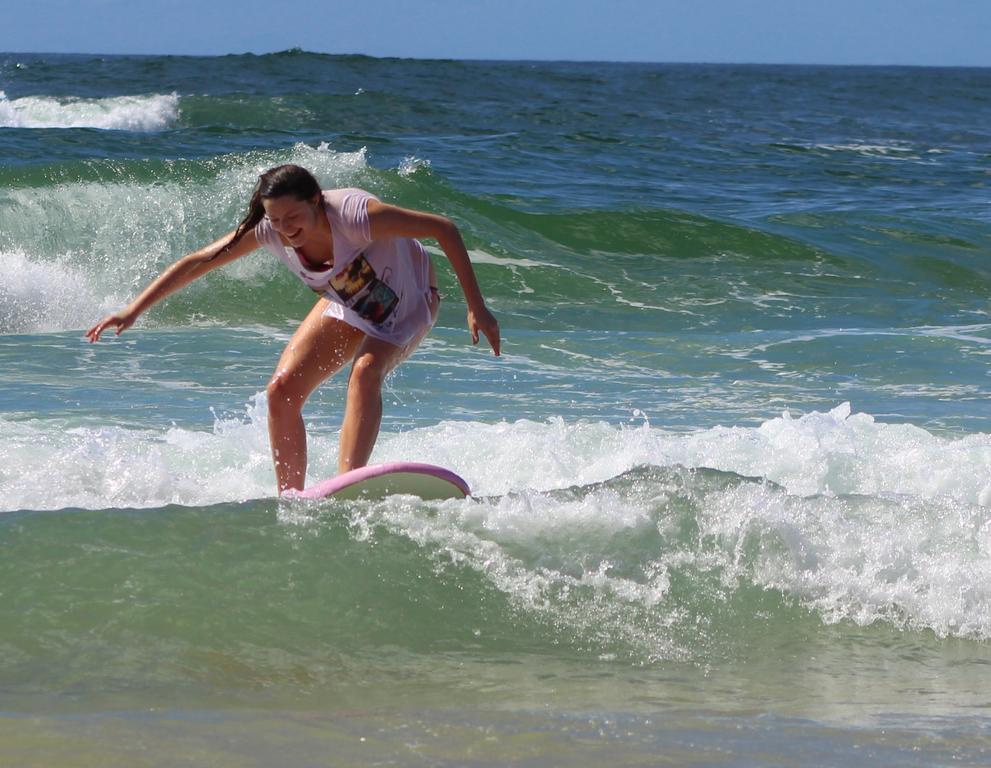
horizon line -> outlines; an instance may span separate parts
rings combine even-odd
[[[217,58],[247,56],[309,55],[339,58],[364,58],[378,60],[456,62],[475,63],[597,64],[677,66],[751,66],[879,68],[970,69],[991,69],[991,64],[928,64],[889,62],[885,63],[768,61],[727,61],[709,60],[687,61],[663,61],[643,59],[615,59],[523,58],[462,58],[443,56],[412,56],[380,55],[354,52],[346,53],[312,51],[297,47],[259,53],[254,51],[218,53],[156,53],[71,51],[0,51],[0,55],[117,57],[206,58]]]

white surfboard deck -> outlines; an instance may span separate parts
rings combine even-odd
[[[313,500],[332,496],[337,499],[360,499],[377,500],[396,494],[410,494],[425,500],[438,500],[464,497],[471,494],[467,482],[450,470],[434,465],[411,462],[394,462],[359,468],[318,483],[302,491],[286,491],[284,497]]]

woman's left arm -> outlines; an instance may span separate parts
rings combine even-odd
[[[396,237],[435,239],[452,265],[464,293],[468,309],[467,321],[472,337],[473,344],[479,341],[479,332],[485,335],[496,356],[500,354],[500,336],[498,322],[486,306],[475,273],[459,230],[453,222],[443,216],[392,206],[376,200],[369,200],[367,206],[371,238],[375,240]]]

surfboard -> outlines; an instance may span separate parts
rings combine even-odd
[[[453,498],[463,498],[470,495],[469,485],[460,476],[445,468],[429,464],[410,462],[393,462],[384,464],[365,466],[323,481],[301,491],[287,491],[283,495],[290,498],[313,500],[330,496],[341,499],[381,499],[394,494],[411,494],[425,500],[439,500]]]

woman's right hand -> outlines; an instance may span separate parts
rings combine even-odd
[[[106,317],[93,327],[87,331],[85,335],[91,343],[98,341],[103,331],[111,326],[116,326],[116,335],[119,336],[123,331],[132,326],[137,318],[125,310]]]
[[[500,356],[500,332],[498,322],[494,316],[483,304],[477,311],[469,310],[467,314],[467,322],[471,335],[473,344],[477,344],[479,340],[479,332],[484,334],[496,356]]]
[[[146,287],[138,297],[125,309],[106,317],[84,334],[92,342],[98,341],[104,330],[111,326],[115,327],[118,336],[132,325],[141,314],[157,302],[213,270],[244,256],[259,247],[254,231],[249,228],[234,244],[227,247],[238,230],[229,233],[208,246],[185,256],[171,265]]]

